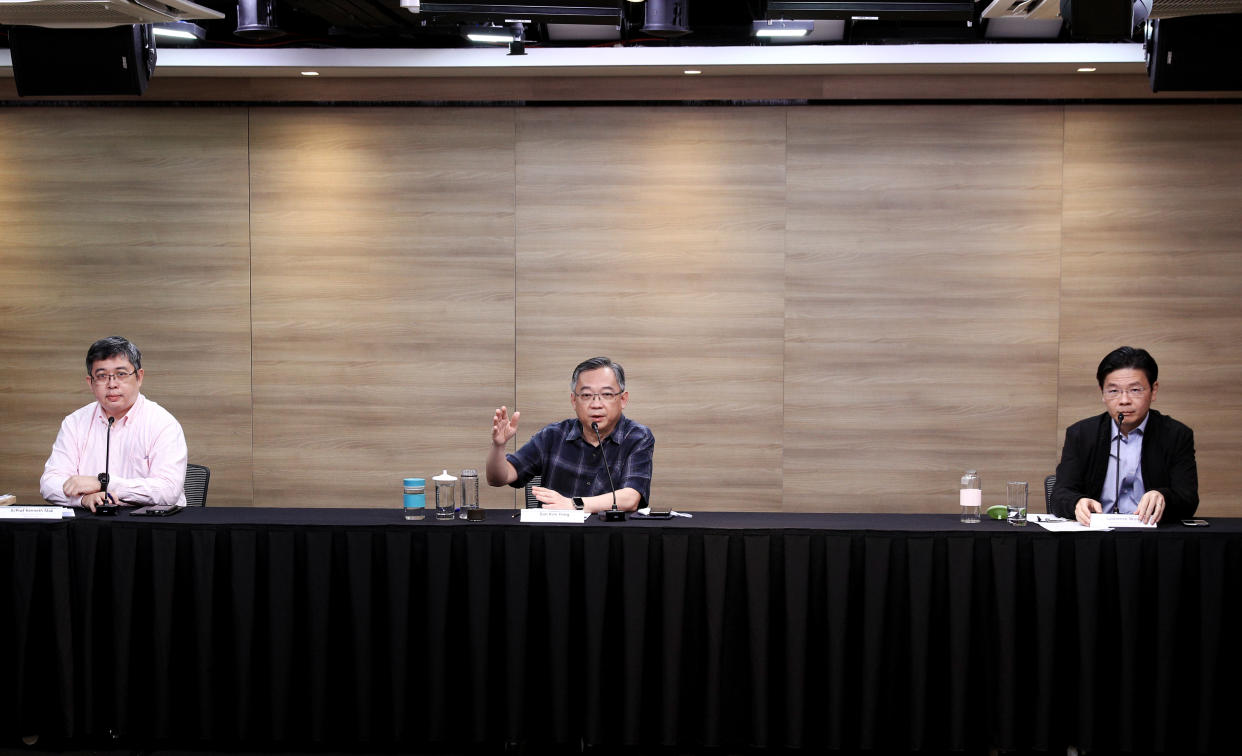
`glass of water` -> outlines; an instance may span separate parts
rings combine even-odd
[[[451,475],[446,470],[433,478],[435,499],[435,518],[438,520],[455,519],[457,478]]]
[[[1013,526],[1025,526],[1027,522],[1028,482],[1016,482],[1012,481],[1007,483],[1007,521]]]

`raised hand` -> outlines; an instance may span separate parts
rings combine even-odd
[[[503,447],[511,439],[516,435],[521,412],[515,411],[510,418],[507,408],[503,406],[494,412],[492,435],[492,441],[495,446]]]

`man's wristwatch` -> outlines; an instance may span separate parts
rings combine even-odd
[[[573,497],[572,499],[575,509],[580,510],[584,509],[584,500],[580,497]]]

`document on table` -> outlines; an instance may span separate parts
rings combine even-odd
[[[1083,532],[1091,530],[1107,530],[1107,527],[1101,528],[1089,528],[1080,524],[1075,520],[1070,520],[1049,514],[1042,514],[1032,513],[1027,518],[1047,530],[1054,532]]]

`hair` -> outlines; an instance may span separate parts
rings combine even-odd
[[[91,373],[93,365],[97,362],[117,356],[124,356],[129,360],[135,371],[141,369],[141,354],[138,348],[131,341],[119,336],[114,336],[101,339],[93,343],[88,350],[86,358],[86,368],[88,375]]]
[[[581,373],[601,368],[611,368],[616,378],[621,392],[625,391],[626,382],[624,369],[621,364],[613,361],[607,357],[601,356],[586,360],[577,365],[571,376],[571,392],[576,391],[579,377]]]
[[[1144,372],[1150,384],[1154,385],[1158,378],[1158,365],[1152,356],[1144,349],[1138,349],[1128,346],[1122,346],[1106,355],[1100,363],[1097,372],[1097,382],[1102,390],[1107,375],[1117,370],[1124,369],[1138,369]]]

